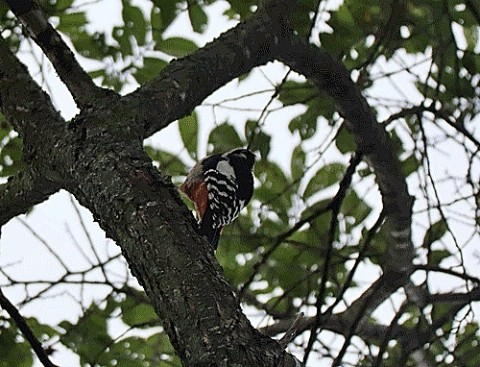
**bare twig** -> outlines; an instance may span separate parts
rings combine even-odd
[[[71,272],[67,265],[60,256],[44,238],[26,221],[21,218],[17,218],[18,222],[22,224],[46,249],[57,261],[64,269],[67,273]]]
[[[291,326],[286,332],[283,337],[279,340],[279,344],[281,345],[284,350],[290,342],[297,336],[300,330],[299,329],[300,324],[304,316],[304,312],[300,312]]]
[[[35,336],[33,332],[26,322],[24,318],[20,314],[16,307],[7,299],[0,288],[0,305],[10,316],[24,336],[31,346],[37,356],[41,362],[45,367],[59,367],[52,363],[49,358],[46,352],[39,341]]]
[[[315,306],[316,308],[316,320],[311,329],[311,333],[305,351],[303,363],[307,362],[309,355],[312,350],[314,342],[317,338],[317,329],[321,322],[322,316],[321,308],[324,302],[327,281],[329,276],[331,256],[332,256],[333,244],[338,223],[338,216],[340,212],[341,206],[348,190],[351,184],[352,179],[357,167],[362,160],[363,154],[358,152],[351,157],[350,164],[340,184],[340,186],[335,196],[331,201],[330,207],[332,212],[328,240],[327,249],[324,258],[323,272]]]

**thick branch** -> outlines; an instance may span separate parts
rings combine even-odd
[[[334,59],[325,51],[312,45],[308,45],[297,36],[291,35],[279,49],[281,61],[313,81],[319,88],[325,90],[334,100],[340,112],[346,120],[347,126],[354,135],[359,150],[364,154],[367,161],[375,171],[377,180],[381,193],[386,218],[385,225],[385,231],[390,238],[385,261],[385,270],[406,274],[412,270],[413,246],[411,242],[411,215],[412,199],[408,192],[405,179],[388,136],[383,126],[377,123],[366,101],[356,85],[351,79],[348,72],[340,62]]]
[[[350,328],[354,326],[358,327],[365,320],[372,314],[374,310],[386,300],[399,288],[406,283],[408,278],[406,274],[390,271],[383,274],[357,299],[353,302],[343,314],[344,324]]]
[[[143,150],[140,142],[134,140],[127,142],[115,140],[117,136],[105,134],[100,142],[99,137],[84,142],[82,156],[74,165],[67,183],[67,189],[74,194],[81,204],[89,208],[106,233],[120,245],[133,273],[143,286],[185,366],[211,365],[226,366],[250,366],[255,365],[276,366],[283,357],[290,361],[289,366],[294,366],[292,357],[284,353],[278,343],[259,334],[251,325],[239,307],[231,288],[223,277],[222,272],[204,239],[195,232],[190,212],[181,202],[175,189],[167,179],[160,176]],[[259,355],[259,345],[265,353]]]
[[[12,53],[4,39],[0,35],[0,104],[3,113],[8,121],[20,135],[24,140],[24,144],[28,144],[25,139],[39,137],[43,136],[48,127],[53,128],[55,124],[59,127],[64,126],[65,122],[54,108],[48,95],[34,82],[27,69]]]
[[[355,334],[365,340],[374,341],[380,340],[385,334],[389,326],[381,325],[377,325],[370,323],[366,323],[357,328]],[[341,335],[345,336],[349,335],[342,318],[342,314],[334,315],[329,318],[323,318],[319,327],[323,330],[328,330]],[[291,319],[284,319],[286,320],[281,320],[276,323],[259,329],[259,331],[268,336],[274,337],[280,334],[287,332],[295,320]],[[315,316],[311,317],[305,317],[300,319],[297,323],[297,333],[300,334],[310,329],[315,322]]]
[[[74,54],[62,39],[59,33],[51,26],[41,8],[35,0],[26,0],[22,1],[14,0],[6,0],[10,7],[17,17],[22,21],[29,33],[51,62],[62,81],[66,85],[80,109],[92,105],[96,100],[109,93],[113,93],[96,86],[88,74],[84,71],[75,58]]]
[[[0,228],[11,219],[16,216],[27,212],[31,207],[44,201],[51,195],[60,189],[60,187],[40,177],[31,170],[27,170],[9,178],[6,184],[0,186]]]
[[[286,34],[287,28],[286,18],[296,1],[273,1],[269,0],[249,19],[239,24],[199,50],[184,58],[171,62],[162,72],[159,76],[129,95],[122,98],[121,104],[129,105],[131,109],[123,112],[129,115],[136,114],[132,120],[143,128],[143,137],[148,136],[162,129],[175,120],[188,114],[207,97],[212,93],[230,81],[248,72],[253,68],[273,60],[278,51],[280,38]]]
[[[55,158],[46,147],[53,147],[55,143],[55,131],[65,128],[65,122],[54,108],[48,96],[32,79],[25,67],[10,51],[4,39],[0,36],[0,104],[5,117],[23,139],[23,158],[28,167],[26,171],[15,177],[10,178],[8,182],[0,187],[0,226],[18,214],[24,213],[34,205],[44,201],[61,187],[42,178],[46,171],[38,165],[42,157],[50,156],[42,164],[47,164]]]
[[[240,66],[250,55],[271,53],[275,45],[274,35],[259,46],[258,16],[263,16],[263,32],[281,28],[280,23],[292,1],[269,1],[275,6],[252,18],[253,26],[248,21],[240,25],[236,31],[237,39],[228,38],[207,49],[211,56],[200,50],[192,58],[172,63],[162,77],[121,100],[116,109],[108,105],[108,117],[105,111],[91,114],[84,124],[73,126],[72,130],[86,129],[82,139],[78,144],[76,157],[69,164],[65,186],[93,215],[108,236],[116,241],[135,275],[143,286],[162,322],[184,366],[257,366],[294,367],[298,362],[275,341],[258,333],[242,312],[230,286],[224,278],[221,270],[204,238],[197,234],[192,216],[178,196],[177,191],[168,179],[160,175],[143,149],[141,140],[132,138],[136,134],[131,123],[145,126],[145,131],[154,132],[170,120],[182,115],[214,90],[237,74],[250,69],[257,61]],[[254,48],[247,51],[237,44],[239,39]],[[227,57],[239,52],[243,53],[235,61]],[[265,63],[272,55],[260,57]],[[130,130],[124,130],[123,126],[130,126]],[[222,72],[231,68],[234,72]]]
[[[375,324],[370,321],[363,323],[357,327],[354,334],[367,341],[374,342],[382,341],[388,334],[390,339],[398,339],[403,343],[408,353],[410,353],[414,350],[421,347],[435,337],[435,331],[446,323],[451,321],[459,311],[471,303],[480,301],[480,287],[477,287],[467,293],[447,293],[435,294],[428,297],[424,306],[442,304],[447,305],[448,309],[443,312],[441,317],[433,321],[432,325],[421,332],[415,328],[406,327],[397,324],[388,326],[388,325]],[[293,322],[297,321],[297,329],[299,334],[310,329],[315,322],[315,316],[311,317],[304,317],[299,320],[293,319],[288,319],[280,320],[274,324],[258,329],[264,334],[272,337],[284,333],[289,330]],[[328,330],[346,337],[349,335],[349,330],[350,319],[349,310],[343,312],[330,317],[324,317],[321,321],[320,327],[325,330]]]

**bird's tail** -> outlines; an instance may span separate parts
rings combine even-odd
[[[214,250],[216,250],[218,246],[220,235],[222,228],[214,228],[213,224],[211,220],[208,220],[208,217],[204,217],[202,221],[199,224],[199,233],[204,236],[207,236],[207,238]]]

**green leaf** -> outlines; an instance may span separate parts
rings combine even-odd
[[[415,54],[424,52],[431,44],[431,40],[427,33],[423,33],[421,34],[417,34],[404,41],[403,45],[406,51],[411,54]]]
[[[231,241],[224,241],[227,243],[223,246],[219,246],[218,251],[216,255],[220,264],[221,264],[224,271],[226,277],[232,285],[237,286],[245,282],[245,281],[251,273],[253,266],[254,262],[253,260],[247,261],[240,267],[236,259],[238,249],[233,250],[228,248]],[[238,252],[247,252],[251,250],[245,247],[245,242],[242,238],[242,241],[238,241],[243,251]],[[225,232],[232,231],[232,226],[228,226],[225,228]],[[238,219],[242,220],[242,216]],[[226,235],[222,233],[223,237]],[[235,243],[235,247],[237,246]]]
[[[22,159],[22,155],[23,145],[22,139],[19,139],[21,138],[17,136],[9,140],[8,143],[2,148],[1,152],[1,156],[8,156],[13,162],[18,161]]]
[[[178,126],[179,130],[183,143],[189,154],[194,160],[197,160],[198,138],[199,128],[197,115],[194,111],[190,116],[186,116],[178,121]]]
[[[5,120],[3,114],[0,113],[0,146],[2,142],[2,141],[6,136],[10,134],[10,133],[13,129],[11,125]]]
[[[41,341],[42,342],[46,341],[53,337],[57,335],[58,333],[52,326],[45,324],[40,323],[35,317],[31,317],[24,319],[28,322],[27,323],[34,333],[37,339]]]
[[[136,40],[138,45],[142,45],[145,43],[145,39],[147,30],[147,24],[144,16],[142,11],[138,7],[130,5],[130,3],[126,0],[122,1],[123,6],[122,15],[124,23],[124,27],[126,34],[134,36]]]
[[[476,75],[480,69],[480,55],[477,55],[471,52],[466,51],[462,59],[462,63],[463,65],[471,75]]]
[[[156,39],[161,39],[162,32],[163,28],[163,24],[161,12],[159,8],[155,6],[153,6],[151,10],[150,18],[151,20],[151,24],[152,30],[154,34],[153,38]],[[159,37],[161,38],[157,38],[157,35],[161,36]]]
[[[62,13],[59,17],[59,23],[56,29],[67,34],[78,33],[78,29],[88,23],[85,12],[74,12],[72,13]]]
[[[420,163],[417,159],[414,152],[401,162],[402,168],[403,174],[404,172],[405,177],[407,177],[414,172],[420,167]]]
[[[317,122],[319,117],[323,117],[327,120],[331,118],[334,112],[333,106],[331,102],[320,95],[317,95],[316,97],[306,102],[307,106],[307,110],[303,113],[292,119],[289,125],[289,129],[292,133],[298,131],[302,140],[310,139],[317,131]]]
[[[18,367],[33,367],[33,357],[30,345],[25,341],[20,341],[22,340],[20,332],[13,325],[7,326],[6,324],[0,323],[0,367],[9,367],[13,366]]]
[[[403,142],[395,130],[393,130],[389,132],[389,135],[390,141],[394,152],[397,157],[401,157],[405,151],[404,143]]]
[[[339,182],[344,175],[345,167],[342,163],[331,163],[322,167],[312,178],[308,184],[303,194],[303,196],[305,199],[310,197],[315,194],[328,187]]]
[[[120,92],[123,87],[124,83],[123,81],[118,74],[107,74],[102,81],[102,86],[111,87],[114,91],[119,92]]]
[[[229,0],[230,6],[231,4],[231,9],[227,10],[225,13],[231,17],[236,19],[235,15],[239,15],[241,20],[242,19],[243,19],[252,13],[252,6],[257,5],[258,5],[256,1],[257,0]]]
[[[162,30],[165,30],[172,22],[175,19],[177,11],[177,5],[178,1],[174,0],[164,1],[166,0],[153,0],[153,2],[160,10],[161,17],[162,21]]]
[[[271,264],[272,270],[276,273],[274,278],[278,279],[278,285],[288,291],[288,297],[300,297],[308,293],[305,282],[299,282],[305,275],[305,270],[313,265],[317,265],[319,261],[316,255],[320,250],[318,243],[316,245],[302,244],[301,248],[295,245],[285,244],[281,246],[274,252],[270,258],[272,262]],[[315,281],[316,277],[310,277],[310,281]],[[291,266],[293,261],[296,266]],[[267,274],[270,270],[265,270]],[[288,271],[284,270],[288,267]],[[288,303],[291,303],[291,298]]]
[[[133,74],[138,83],[142,85],[153,78],[157,76],[164,67],[169,64],[165,61],[157,58],[151,57],[143,57],[143,68],[137,68]]]
[[[203,33],[207,25],[208,19],[207,15],[200,4],[196,2],[191,2],[188,6],[188,11],[189,17],[193,30],[198,33]]]
[[[355,139],[354,138],[353,134],[349,132],[346,128],[342,126],[339,131],[336,138],[335,143],[336,146],[339,151],[344,154],[355,151],[356,147]]]
[[[435,323],[440,319],[445,317],[445,315],[449,313],[451,310],[451,305],[447,303],[443,303],[439,302],[440,303],[435,303],[432,308],[431,314],[432,322]],[[442,329],[447,332],[451,330],[452,324],[454,320],[455,319],[450,317],[446,319],[446,324],[442,325]]]
[[[304,176],[305,168],[305,164],[306,156],[304,151],[303,150],[301,145],[298,145],[294,150],[292,155],[290,167],[291,171],[291,174],[294,181],[298,181]]]
[[[444,236],[448,228],[447,229],[447,224],[442,220],[444,219],[440,219],[440,220],[431,225],[427,230],[423,239],[423,242],[422,247],[427,248],[429,248],[431,244],[440,239]]]
[[[291,17],[291,24],[293,25],[296,32],[298,34],[303,38],[305,38],[309,32],[310,28],[311,21],[310,15],[314,13],[316,9],[315,8],[315,3],[310,0],[301,0],[296,2],[295,9]]]
[[[283,296],[278,296],[270,298],[267,302],[266,304],[266,308],[275,312],[281,314],[286,317],[293,312],[294,308],[295,307],[291,304],[293,300],[289,297],[282,295]],[[289,276],[290,280],[295,279],[297,278],[293,277],[290,277]],[[287,272],[282,273],[286,274]],[[287,286],[286,289],[288,289]]]
[[[108,346],[114,343],[108,333],[107,326],[107,321],[109,314],[97,306],[94,302],[85,312],[83,316],[78,320],[76,324],[72,324],[67,321],[60,322],[59,326],[65,329],[65,333],[60,336],[60,342],[78,354],[80,358],[80,365],[90,364],[97,359],[100,354],[103,353]]]
[[[452,256],[451,252],[447,250],[443,249],[444,250],[432,250],[430,254],[429,261],[429,265],[434,265],[436,266],[440,264],[442,260],[443,260],[451,256]]]
[[[147,145],[143,147],[150,157],[150,158],[159,164],[162,171],[172,176],[185,175],[187,170],[185,165],[178,157],[178,156],[162,150],[160,149],[156,149]]]
[[[60,12],[62,12],[66,10],[71,7],[74,1],[75,0],[57,0],[55,4],[56,9]]]
[[[4,146],[0,148],[0,176],[6,177],[14,175],[24,167],[24,164],[22,160],[23,148],[23,143],[21,138],[17,136],[12,138],[3,138],[7,140],[4,144]]]
[[[208,141],[214,148],[213,153],[221,153],[244,145],[237,132],[233,126],[226,123],[222,123],[224,124],[219,125],[211,131]]]
[[[474,25],[476,26],[468,27],[463,27],[462,29],[464,33],[465,38],[467,42],[467,50],[470,51],[474,52],[476,47],[478,44],[479,38],[478,25]]]
[[[292,81],[287,81],[282,86],[279,93],[278,98],[284,106],[294,105],[300,103],[307,103],[319,95],[318,88],[310,82],[303,82],[303,83]]]
[[[92,79],[101,78],[105,77],[105,69],[103,68],[95,70],[93,70],[88,72],[88,74]]]
[[[155,49],[163,52],[170,55],[178,58],[183,57],[191,53],[196,50],[197,50],[198,46],[191,40],[185,38],[177,37],[171,37],[159,42],[155,45]]]
[[[370,213],[372,209],[363,199],[359,197],[355,190],[348,190],[342,205],[341,211],[344,215],[356,220],[352,221],[347,221],[347,233],[353,227],[363,222]]]
[[[250,142],[250,149],[253,151],[260,151],[261,158],[266,159],[270,151],[271,145],[271,137],[258,127],[258,122],[254,120],[247,120],[245,127],[245,131],[246,129],[245,135]]]
[[[119,51],[118,47],[107,44],[105,34],[103,33],[95,33],[92,35],[86,32],[78,32],[71,35],[71,40],[75,48],[82,56],[99,60],[104,58],[108,56],[114,56]]]
[[[418,309],[418,308],[409,306],[411,307],[406,308],[405,316],[409,317],[404,321],[400,324],[405,328],[412,329],[416,327],[418,328],[419,326],[419,318],[421,314]]]
[[[123,27],[122,27],[117,26],[113,28],[112,34],[113,38],[117,41],[120,47],[120,50],[123,56],[127,55],[131,55],[133,52],[132,44],[131,43],[130,36],[129,32],[126,32]]]
[[[387,249],[390,244],[391,234],[384,228],[386,227],[381,227],[377,234],[373,237],[371,244],[368,245],[368,249],[366,255],[366,257],[376,265],[383,266],[385,261],[384,259]],[[366,234],[364,231],[364,239]]]
[[[336,16],[339,22],[343,24],[346,27],[355,27],[355,21],[350,11],[347,6],[341,6],[336,13]]]
[[[151,327],[159,322],[158,316],[151,305],[143,303],[139,303],[131,298],[127,298],[120,306],[122,311],[121,317],[123,322],[129,326],[134,327],[143,328],[147,327]]]
[[[260,186],[255,190],[254,197],[267,207],[271,208],[284,223],[288,223],[288,211],[291,206],[291,191],[292,185],[291,183],[283,171],[276,163],[265,160],[260,160],[255,164],[254,171],[256,176],[260,182]]]
[[[165,367],[182,366],[176,363],[177,358],[175,356],[171,345],[166,334],[162,332],[149,336],[148,338],[135,336],[120,339],[101,354],[95,362],[97,366],[110,366],[114,360],[115,365],[125,367],[143,367],[151,365]]]
[[[480,344],[479,329],[477,322],[471,322],[466,325],[463,330],[460,330],[455,333],[456,340],[453,345],[457,345],[454,352],[457,360],[464,366],[480,366],[480,355],[478,352],[478,345]]]

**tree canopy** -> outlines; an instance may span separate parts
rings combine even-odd
[[[105,9],[98,1],[48,0],[0,2],[0,179],[0,229],[0,366],[56,365],[65,354],[81,366],[417,366],[478,366],[480,280],[478,251],[480,216],[480,138],[477,127],[480,104],[480,5],[472,0],[368,0],[364,1],[262,0],[144,1],[112,0]],[[197,232],[191,205],[182,199],[176,188],[194,162],[206,155],[246,145],[257,153],[254,198],[236,221],[224,230],[216,254]],[[72,195],[69,206],[78,220],[68,242],[56,247],[29,220],[47,199],[61,190]],[[44,279],[33,271],[19,277],[18,265],[3,259],[18,247],[19,235],[9,233],[12,223],[20,223],[35,239],[29,246],[42,247],[53,273]],[[35,302],[46,314],[58,294],[74,294],[81,312],[73,319],[48,322],[27,307]],[[67,87],[78,112],[72,119],[63,117],[67,97],[51,88],[51,73]],[[111,241],[99,243],[90,235],[84,207]],[[233,25],[204,44],[201,38],[221,21]],[[112,11],[104,25],[99,23],[100,9]]]

